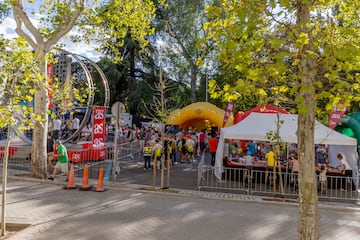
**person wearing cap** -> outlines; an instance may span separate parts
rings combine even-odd
[[[68,158],[67,151],[66,147],[62,144],[60,140],[56,140],[55,142],[55,146],[57,153],[58,161],[55,166],[53,172],[53,174],[47,179],[52,180],[54,180],[54,178],[57,173],[58,169],[59,169],[66,174],[66,180],[67,182],[69,173],[68,164]]]

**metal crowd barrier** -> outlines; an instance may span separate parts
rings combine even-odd
[[[266,170],[253,170],[253,177],[245,177],[245,175],[249,176],[249,170],[242,168],[237,168],[225,167],[220,181],[214,174],[214,166],[205,165],[201,160],[198,167],[198,184],[197,189],[199,190],[228,192],[251,195],[266,196],[273,196],[285,198],[296,199],[298,198],[299,188],[297,178],[297,174],[293,174],[290,172],[281,172],[281,179],[279,172],[276,173],[275,184],[273,182],[273,172],[269,170],[267,182],[265,178],[266,174]],[[357,177],[352,178],[340,176],[327,176],[326,188],[323,189],[318,178],[317,187],[319,200],[330,201],[343,201],[356,202],[360,199],[359,196],[357,182]],[[354,183],[355,189],[353,189],[352,181]]]
[[[91,179],[97,179],[100,167],[107,169],[109,165],[113,163],[114,157],[114,146],[110,144],[100,148],[87,147],[85,149],[80,146],[75,146],[73,145],[67,146],[70,164],[74,164],[74,171],[75,177],[82,177],[85,164],[88,164],[88,177]],[[10,175],[21,175],[30,173],[31,169],[31,146],[22,146],[17,148],[9,157],[8,162],[8,171]],[[138,140],[133,142],[122,143],[117,145],[118,156],[115,162],[125,162],[128,164],[136,164],[140,160],[141,154]],[[57,160],[53,160],[51,165],[50,174],[52,172]],[[3,155],[0,155],[0,165],[3,166]],[[64,175],[64,174],[59,171],[59,175]]]

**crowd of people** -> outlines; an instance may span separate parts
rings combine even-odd
[[[61,119],[60,115],[56,115],[54,119],[49,120],[48,131],[49,132],[51,132],[53,138],[56,139],[63,139],[68,137],[75,133],[80,127],[80,120],[77,114],[74,114],[72,118],[69,117],[65,119]],[[76,140],[81,139],[79,138],[83,135],[79,134],[75,139]]]
[[[164,155],[166,160],[168,160],[172,165],[180,163],[194,163],[198,157],[199,158],[204,151],[208,150],[214,154],[211,158],[211,162],[214,163],[215,159],[216,146],[211,143],[214,138],[210,137],[211,135],[205,130],[199,132],[197,131],[178,131],[174,134],[164,134],[163,141],[163,145],[159,143],[162,139],[159,130],[155,128],[140,128],[134,133],[135,137],[139,139],[140,145],[144,155],[144,169],[150,169],[150,160],[156,158],[157,160],[157,168],[160,169],[161,165],[161,156]]]
[[[193,163],[201,156],[203,152],[209,152],[207,161],[214,167],[219,136],[218,132],[204,130],[200,131],[194,130],[189,130],[185,131],[180,129],[172,130],[170,135],[168,130],[162,138],[160,129],[155,127],[146,127],[123,126],[118,129],[118,142],[123,143],[138,140],[144,161],[143,170],[151,169],[155,159],[157,163],[155,167],[159,169],[161,168],[162,155],[173,165],[180,163]],[[245,160],[245,167],[247,170],[243,179],[252,178],[255,159],[266,160],[265,185],[268,181],[269,175],[276,166],[276,159],[281,159],[280,163],[286,162],[290,166],[291,174],[290,179],[291,183],[296,184],[300,167],[296,150],[296,145],[292,144],[288,150],[289,152],[287,158],[275,156],[273,146],[267,142],[245,141],[225,139],[223,162],[225,166],[228,161],[241,157]],[[327,188],[327,177],[329,169],[334,167],[329,166],[328,151],[327,146],[323,144],[319,144],[315,146],[315,163],[319,178],[319,185],[323,193]],[[70,131],[73,135],[79,128],[80,122],[78,117],[76,115],[70,120],[61,121],[59,117],[55,117],[51,122],[50,127],[52,139],[59,139],[63,132]],[[341,172],[343,176],[352,177],[352,170],[343,153],[339,153],[337,157],[340,163],[336,168]],[[79,136],[74,140],[83,139],[88,140],[91,138],[92,130],[91,124],[88,125],[82,129]],[[115,127],[107,122],[106,127],[106,138],[111,141],[115,135]],[[341,182],[341,190],[346,190],[346,179]],[[355,188],[353,181],[351,188]],[[54,159],[50,155],[48,159]],[[160,143],[163,139],[163,144]]]
[[[269,175],[278,164],[287,165],[287,168],[290,172],[290,184],[293,184],[296,188],[298,185],[298,176],[300,168],[296,146],[295,144],[291,144],[287,158],[278,157],[274,152],[273,146],[268,143],[261,142],[247,141],[245,147],[242,151],[234,151],[233,158],[242,158],[244,162],[244,166],[247,171],[244,172],[244,182],[248,176],[252,177],[253,168],[255,164],[256,160],[260,160],[262,166],[262,160],[266,160],[265,175],[265,184],[267,184],[269,179]],[[341,177],[337,180],[338,182],[337,187],[342,191],[346,191],[349,189],[355,190],[356,186],[354,182],[352,168],[346,159],[346,155],[340,151],[336,156],[338,161],[333,161],[333,166],[329,162],[327,145],[321,144],[317,144],[314,149],[315,155],[314,163],[318,178],[318,190],[325,194],[328,187],[328,176]],[[225,140],[225,148],[228,148],[232,149],[230,140]],[[224,158],[226,161],[227,157],[224,148]],[[348,181],[352,185],[347,185]],[[335,182],[333,178],[331,182]]]

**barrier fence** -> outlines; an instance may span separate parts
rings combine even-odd
[[[220,181],[214,174],[214,167],[207,165],[205,165],[203,160],[201,160],[198,166],[198,190],[219,191],[237,193],[251,195],[272,196],[297,199],[299,187],[298,184],[298,175],[288,172],[276,173],[275,182],[274,180],[272,171],[268,171],[268,178],[266,179],[266,170],[252,170],[252,176],[250,170],[243,168],[237,168],[225,167]],[[355,202],[360,200],[357,185],[357,177],[353,178],[340,176],[327,176],[326,183],[323,187],[318,177],[317,187],[319,200],[323,200],[328,201],[337,200]]]
[[[213,167],[204,163],[204,154],[198,164],[197,181],[197,190],[204,190],[230,192],[250,195],[271,196],[276,196],[296,199],[298,196],[298,188],[297,175],[290,172],[282,172],[280,179],[280,174],[276,173],[275,185],[273,182],[273,172],[270,171],[268,179],[266,181],[266,171],[262,170],[254,170],[251,175],[249,170],[244,168],[238,168],[224,167],[221,181],[215,177]],[[99,148],[73,149],[68,146],[70,163],[74,165],[74,173],[75,177],[82,177],[85,164],[88,166],[88,177],[91,179],[97,179],[101,167],[105,170],[105,174],[110,178],[107,180],[117,180],[112,178],[111,170],[114,158],[114,145],[108,145],[107,147]],[[358,182],[358,176],[353,178],[340,176],[327,176],[326,188],[322,188],[319,180],[318,185],[318,194],[319,200],[329,201],[359,201]],[[8,162],[8,170],[11,175],[24,174],[31,172],[30,146],[26,147],[17,147],[12,149]],[[117,146],[118,155],[116,159],[116,167],[120,164],[136,164],[143,161],[138,141],[119,144]],[[51,174],[56,161],[52,161],[50,173]],[[0,154],[0,163],[2,166],[3,154]],[[352,182],[357,186],[354,192],[352,188]]]
[[[70,164],[74,164],[74,173],[75,177],[82,177],[85,164],[88,166],[88,177],[91,179],[97,179],[100,167],[107,169],[112,166],[114,158],[114,145],[109,145],[99,148],[86,147],[86,148],[74,144],[68,146],[68,155]],[[17,146],[8,151],[11,152],[8,161],[8,170],[11,175],[16,175],[29,173],[31,170],[31,146]],[[118,156],[115,160],[117,166],[123,162],[137,164],[141,155],[140,149],[138,141],[131,142],[123,143],[117,145]],[[56,163],[56,160],[52,160],[49,172],[51,174]],[[3,165],[3,160],[4,154],[0,154],[0,164]],[[65,175],[59,170],[58,175]],[[109,175],[110,179],[112,180],[112,174]]]

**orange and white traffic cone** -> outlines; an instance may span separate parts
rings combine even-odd
[[[96,188],[95,191],[100,192],[106,191],[105,190],[103,185],[104,171],[103,167],[100,167],[99,172],[98,179],[98,183]]]
[[[88,174],[88,166],[86,163],[84,166],[83,173],[82,186],[78,189],[81,190],[88,190],[92,187],[89,185]]]
[[[75,189],[78,187],[75,185],[74,178],[74,166],[75,165],[71,164],[70,171],[69,173],[67,185],[63,188],[66,189]]]

